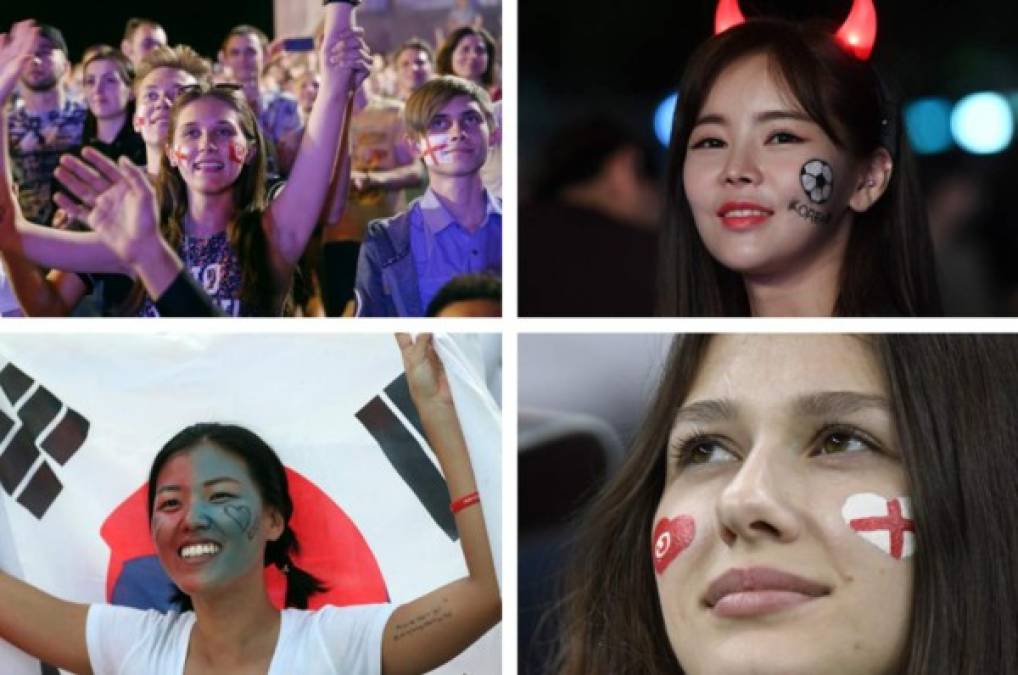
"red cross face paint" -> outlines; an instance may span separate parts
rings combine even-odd
[[[672,519],[662,518],[656,525],[652,535],[652,555],[656,574],[662,574],[676,557],[690,545],[695,535],[695,521],[691,516],[680,515]]]
[[[245,163],[247,150],[243,144],[238,142],[231,142],[229,145],[229,159],[236,163],[241,164]]]
[[[430,166],[437,165],[443,162],[441,157],[448,146],[448,135],[444,134],[430,134],[425,136],[420,145],[420,152],[426,164]]]
[[[187,163],[190,159],[190,154],[183,149],[178,147],[173,150],[174,157],[175,157],[178,164],[183,164]]]
[[[848,526],[864,539],[897,560],[906,558],[914,554],[916,546],[914,521],[911,514],[910,498],[902,496],[889,499],[873,493],[858,493],[848,497],[842,507],[842,516]]]

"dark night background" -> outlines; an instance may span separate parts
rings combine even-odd
[[[123,0],[107,0],[76,2],[45,0],[4,0],[0,15],[0,30],[6,31],[14,21],[30,17],[38,21],[52,24],[62,31],[68,43],[71,60],[78,60],[83,49],[94,43],[106,43],[119,48],[127,19],[137,16],[151,18],[159,22],[166,30],[171,44],[184,43],[192,46],[203,55],[214,59],[223,37],[231,27],[241,23],[255,25],[271,37],[273,32],[273,5],[272,0],[232,2],[212,0],[201,2],[193,0],[161,0],[157,2],[131,2]]]
[[[519,10],[519,192],[525,203],[540,167],[542,146],[576,115],[604,111],[621,120],[655,147],[662,166],[666,151],[654,137],[653,119],[656,106],[675,89],[692,50],[712,34],[715,0],[561,0],[554,2],[522,1]],[[990,89],[1011,97],[1014,109],[1018,87],[1018,4],[1010,0],[990,0],[986,2],[875,0],[879,26],[872,61],[900,91],[906,103],[918,97],[937,95],[954,101],[971,92]],[[1018,247],[1014,216],[1006,202],[1018,181],[1018,154],[1014,140],[1008,149],[996,155],[974,156],[957,149],[918,158],[922,182],[931,200],[948,180],[953,188],[959,178],[966,181],[960,203],[945,191],[950,215],[965,220],[963,236],[952,230],[951,238],[964,237],[966,267],[976,268],[993,288],[992,305],[973,303],[971,314],[1018,314],[1018,273],[1012,259]],[[741,0],[741,9],[747,17],[762,15],[797,20],[824,17],[839,26],[849,12],[852,0]],[[964,298],[951,312],[967,314]]]

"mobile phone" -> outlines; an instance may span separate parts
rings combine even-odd
[[[299,38],[291,38],[283,40],[283,49],[287,52],[309,52],[314,50],[314,41],[313,37],[301,37]]]

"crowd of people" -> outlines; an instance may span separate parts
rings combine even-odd
[[[120,46],[93,44],[74,61],[60,28],[27,20],[0,36],[0,91],[4,136],[0,165],[0,249],[4,262],[0,288],[0,310],[6,316],[471,316],[501,315],[500,90],[497,40],[483,28],[480,16],[451,15],[438,34],[448,34],[437,48],[421,37],[410,39],[387,55],[373,51],[354,21],[322,21],[312,37],[271,39],[255,25],[239,24],[227,32],[216,55],[202,55],[188,45],[170,46],[172,37],[155,19],[129,19]]]

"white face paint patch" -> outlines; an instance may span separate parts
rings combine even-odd
[[[813,203],[820,204],[825,203],[830,198],[833,187],[833,173],[831,165],[820,159],[812,159],[802,167],[800,174],[800,182],[806,194]]]
[[[440,158],[445,152],[449,144],[449,135],[442,133],[432,133],[426,135],[419,143],[420,152],[424,160],[427,165],[433,165],[440,164],[442,160]]]
[[[911,512],[910,498],[904,496],[888,499],[875,493],[857,493],[849,496],[843,504],[841,514],[847,525],[864,539],[897,560],[909,557],[915,552],[915,530]]]

